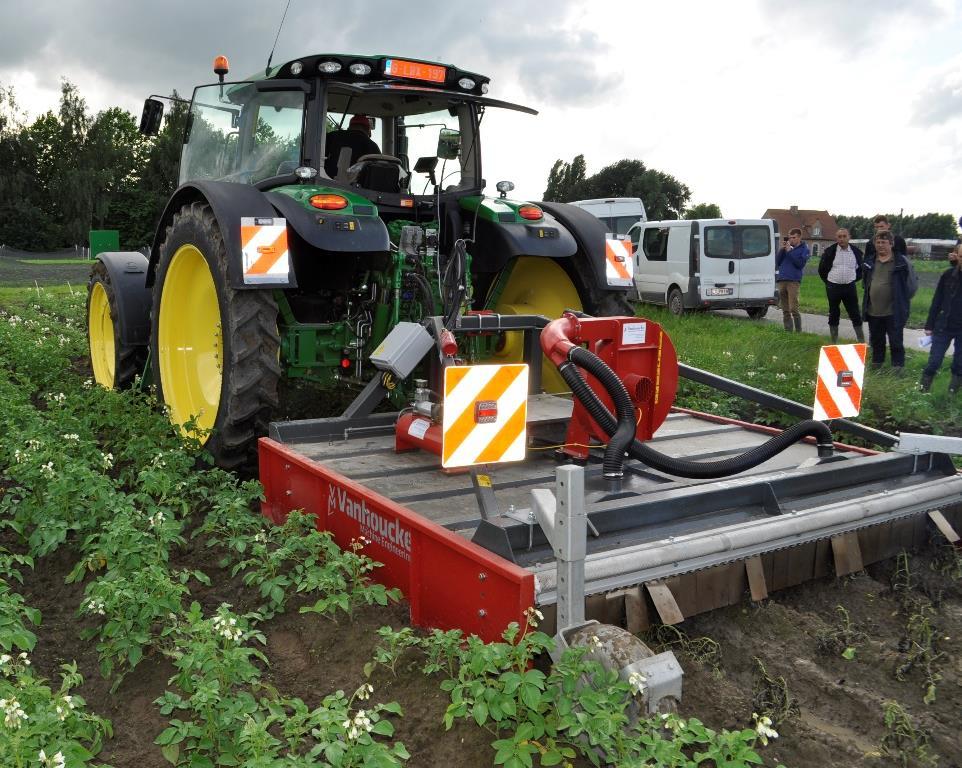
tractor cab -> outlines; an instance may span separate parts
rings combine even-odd
[[[382,56],[323,54],[303,57],[234,82],[225,57],[215,59],[216,82],[196,88],[187,109],[178,186],[160,216],[149,256],[122,252],[102,257],[92,282],[91,349],[99,353],[98,382],[112,388],[150,380],[182,431],[202,441],[221,467],[250,466],[271,414],[285,407],[288,380],[304,380],[322,389],[364,389],[381,375],[372,360],[391,331],[403,323],[431,327],[433,334],[466,332],[458,357],[468,362],[519,362],[533,350],[531,333],[503,316],[552,319],[569,310],[599,315],[630,314],[631,260],[607,250],[604,228],[596,218],[574,206],[509,199],[513,184],[503,180],[487,191],[482,166],[481,127],[489,110],[536,111],[488,97],[489,78],[445,64]],[[152,97],[146,101],[140,131],[152,136],[160,131],[164,105]],[[553,392],[567,388],[552,363],[543,360],[534,382]],[[388,390],[395,406],[403,407],[416,387],[412,379]]]

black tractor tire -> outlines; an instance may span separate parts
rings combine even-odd
[[[746,312],[748,316],[751,320],[762,320],[766,316],[768,309],[767,305],[762,307],[757,307],[747,308]]]
[[[220,364],[220,395],[211,433],[200,437],[218,467],[248,473],[257,469],[257,439],[266,434],[271,415],[278,405],[278,383],[281,377],[279,361],[278,307],[269,289],[236,290],[229,285],[227,253],[218,223],[209,205],[202,201],[183,206],[166,229],[154,281],[151,324],[151,351],[159,400],[170,405],[165,392],[163,355],[170,354],[159,346],[164,292],[171,263],[178,250],[185,246],[192,246],[200,252],[210,272],[217,298],[222,356]],[[198,308],[187,305],[176,306],[176,311],[203,317]]]
[[[685,312],[684,301],[683,296],[679,288],[673,287],[668,291],[667,298],[667,306],[670,313],[676,316],[682,316]]]
[[[86,311],[88,338],[88,346],[95,382],[105,388],[121,390],[128,388],[133,384],[137,376],[143,372],[147,355],[147,346],[123,343],[123,316],[118,308],[116,292],[106,265],[99,260],[93,265],[87,288],[87,302]],[[110,328],[94,328],[97,323],[109,323]],[[109,312],[109,318],[98,312],[98,308]],[[111,339],[104,338],[107,330],[112,330]],[[105,299],[107,307],[99,307],[99,302]],[[100,344],[101,349],[95,349]]]
[[[575,284],[583,303],[584,311],[588,314],[598,317],[635,316],[635,309],[630,301],[631,292],[609,290],[604,286],[599,285],[597,280],[593,275],[583,280],[575,280]]]

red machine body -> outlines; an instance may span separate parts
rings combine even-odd
[[[557,365],[566,361],[569,350],[575,346],[584,346],[603,360],[622,380],[635,407],[637,428],[636,438],[648,441],[665,420],[674,401],[678,382],[678,366],[676,353],[670,338],[657,323],[638,317],[579,318],[568,312],[563,317],[550,323],[541,333],[541,345],[546,355]],[[576,397],[563,452],[575,458],[583,459],[587,457],[591,440],[606,444],[608,438]],[[583,376],[605,405],[614,413],[613,402],[600,382],[583,370]]]
[[[399,417],[395,427],[395,452],[401,452],[421,449],[442,456],[442,426],[423,415],[414,412],[406,412]]]

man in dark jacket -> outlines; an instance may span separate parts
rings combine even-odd
[[[925,333],[932,338],[928,362],[923,372],[920,384],[921,391],[929,391],[934,377],[940,368],[949,345],[955,343],[951,368],[951,378],[948,391],[954,394],[962,387],[962,320],[962,269],[957,259],[951,268],[942,273],[939,279],[925,325]]]
[[[832,343],[838,343],[838,330],[840,318],[840,304],[843,303],[852,324],[858,342],[864,342],[864,337],[856,284],[862,276],[863,253],[855,246],[849,243],[850,232],[844,228],[838,228],[836,235],[836,243],[826,248],[820,260],[818,272],[825,283],[829,307],[829,317],[828,322]]]
[[[903,331],[910,312],[910,298],[908,284],[909,265],[906,256],[894,253],[894,236],[889,231],[880,231],[874,238],[875,253],[871,256],[866,255],[863,265],[864,280],[863,313],[868,321],[873,368],[878,369],[884,363],[887,337],[891,352],[891,363],[897,374],[904,370],[905,353],[903,341]]]
[[[808,245],[802,242],[800,228],[792,228],[789,233],[788,243],[782,246],[776,254],[776,285],[783,314],[783,323],[785,330],[792,331],[801,332],[801,319],[798,300],[800,288],[806,262],[810,256]]]
[[[371,139],[372,129],[371,120],[368,116],[356,114],[350,119],[347,130],[332,131],[326,135],[325,148],[326,153],[325,170],[329,177],[334,178],[337,174],[341,149],[350,148],[351,152],[348,166],[352,165],[361,157],[368,154],[379,154],[380,150],[376,143]]]
[[[891,226],[886,216],[882,214],[874,216],[873,222],[876,236],[880,231],[886,231],[891,232]],[[897,255],[907,256],[907,247],[906,242],[902,236],[893,233],[894,251]],[[874,240],[870,237],[866,245],[865,251],[864,255],[866,259],[870,256],[874,256],[875,252]]]

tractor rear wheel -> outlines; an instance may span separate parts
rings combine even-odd
[[[94,380],[98,384],[108,389],[123,389],[129,387],[143,370],[146,358],[146,346],[123,343],[122,315],[118,309],[116,292],[106,265],[98,260],[93,266],[88,284],[87,303],[87,321],[89,350]]]
[[[276,302],[268,290],[233,290],[228,279],[226,250],[216,218],[207,204],[196,202],[182,207],[167,228],[154,281],[151,345],[159,397],[168,408],[171,420],[186,435],[201,441],[221,468],[247,470],[256,467],[256,439],[266,433],[270,416],[278,401],[277,390],[280,376]]]
[[[542,315],[551,319],[559,318],[564,310],[570,309],[598,316],[634,315],[624,293],[601,290],[589,277],[575,281],[558,261],[539,257],[519,257],[504,269],[510,270],[493,310],[498,313],[515,315],[530,314]],[[520,362],[523,358],[523,332],[504,333],[504,339],[495,354],[496,362]],[[542,383],[545,392],[563,392],[569,389],[552,363],[545,357],[542,363]]]

